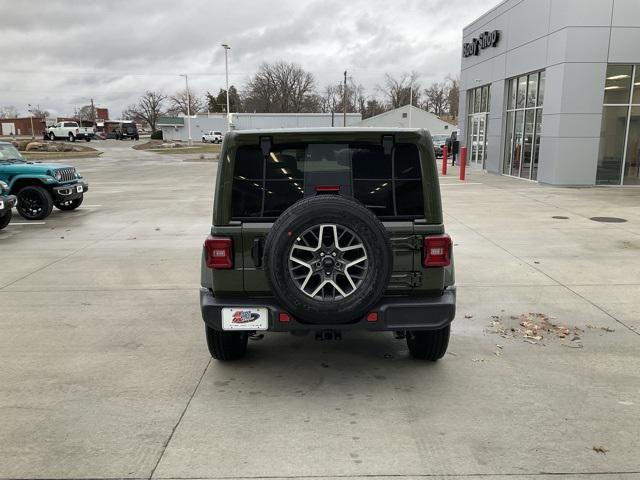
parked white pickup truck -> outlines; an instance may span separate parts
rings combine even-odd
[[[75,142],[76,139],[83,139],[88,142],[95,136],[95,127],[81,127],[77,122],[67,121],[63,121],[47,128],[47,136],[52,141],[59,138],[64,138],[71,142]]]
[[[221,143],[223,139],[223,136],[221,132],[217,131],[211,131],[204,133],[202,136],[202,142],[205,143]]]

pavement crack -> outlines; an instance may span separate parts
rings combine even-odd
[[[197,383],[186,404],[171,432],[169,436],[164,444],[156,462],[148,478],[150,480],[154,477],[155,472],[159,465],[165,453],[167,448],[173,437],[177,429],[185,415],[198,389],[202,382],[207,370],[211,364],[211,359],[210,357],[199,378]]]

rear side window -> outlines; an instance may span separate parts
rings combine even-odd
[[[424,218],[424,203],[419,149],[413,144],[396,144],[390,155],[385,153],[381,145],[361,144],[314,143],[310,144],[274,145],[266,158],[259,146],[243,146],[238,148],[235,161],[232,200],[232,218],[243,220],[270,220],[276,218],[295,202],[303,198],[305,190],[308,194],[315,194],[313,187],[315,178],[340,178],[347,183],[353,196],[383,220]]]

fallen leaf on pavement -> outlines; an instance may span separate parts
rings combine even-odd
[[[594,446],[593,449],[594,452],[600,453],[606,455],[607,452],[609,452],[609,450],[601,446],[598,447]]]

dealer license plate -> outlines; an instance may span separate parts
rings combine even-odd
[[[268,330],[268,309],[264,308],[254,308],[234,307],[232,308],[222,308],[222,326],[223,330],[248,330],[252,331],[259,330]]]

